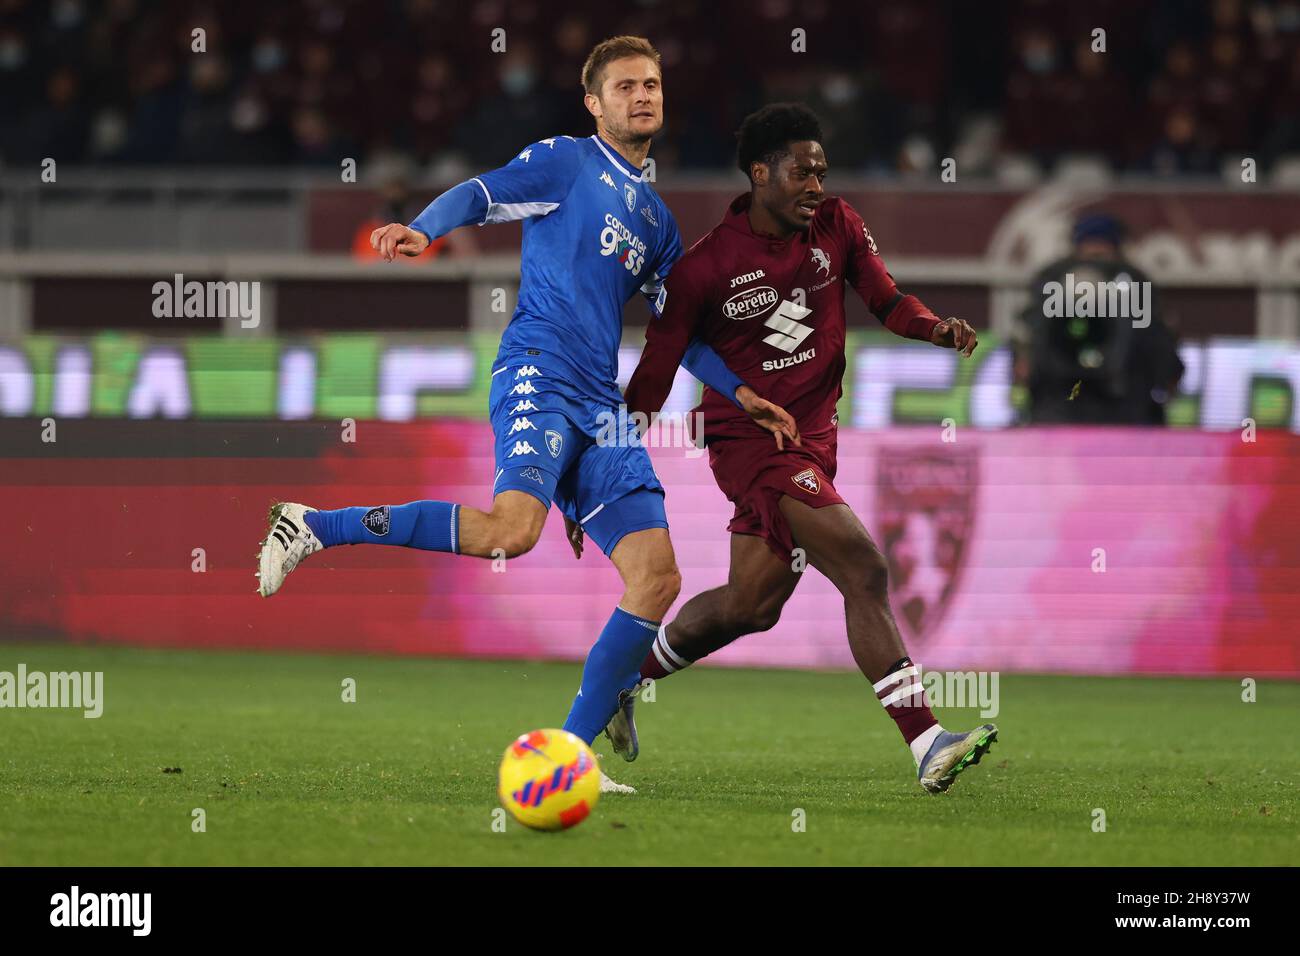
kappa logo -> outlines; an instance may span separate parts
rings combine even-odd
[[[520,470],[520,476],[526,479],[533,480],[540,484],[545,485],[545,481],[543,476],[539,469],[534,466],[529,466]]]
[[[508,435],[512,435],[521,431],[530,429],[537,430],[537,426],[530,421],[529,417],[525,417],[516,418],[513,423]]]
[[[530,158],[531,154],[531,147],[524,150],[520,153],[518,158],[523,160],[524,162],[528,162]]]
[[[817,272],[825,272],[828,276],[830,273],[831,263],[829,255],[819,247],[813,247],[811,251],[811,257],[813,262],[817,264]]]
[[[518,455],[526,455],[530,454],[534,455],[538,453],[536,449],[527,441],[520,441],[516,440],[512,449],[506,456],[508,458]]]
[[[544,434],[545,442],[549,452],[553,458],[558,458],[562,450],[563,444],[563,436],[557,431],[548,429]]]
[[[624,199],[629,213],[635,212],[637,198],[635,189],[629,183],[624,183]]]
[[[528,395],[535,394],[539,391],[533,384],[531,380],[527,379],[521,383],[516,385],[511,389],[510,394],[519,394]]]
[[[516,415],[530,411],[539,411],[540,409],[528,399],[524,399],[519,401],[509,414]]]
[[[534,365],[526,365],[521,367],[517,370],[515,378],[534,376],[540,376],[540,370]]]
[[[820,484],[816,474],[812,469],[807,469],[795,475],[791,476],[791,480],[798,486],[807,490],[814,494],[818,494],[820,490]]]
[[[616,190],[617,188],[614,182],[607,171],[602,171],[599,180],[611,188]]]
[[[371,508],[362,518],[362,524],[369,532],[377,536],[386,536],[390,529],[390,510],[389,506]]]

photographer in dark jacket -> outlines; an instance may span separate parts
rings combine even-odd
[[[1024,315],[1027,337],[1025,377],[1029,393],[1029,420],[1034,423],[1165,425],[1165,405],[1185,370],[1177,353],[1176,340],[1160,316],[1159,301],[1147,276],[1122,256],[1123,225],[1111,216],[1097,214],[1083,217],[1074,226],[1072,254],[1047,266],[1036,275],[1031,288],[1033,303]]]

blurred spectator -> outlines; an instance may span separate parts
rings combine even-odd
[[[51,72],[46,86],[49,109],[30,114],[24,135],[33,153],[40,157],[61,157],[73,163],[82,161],[87,134],[88,118],[82,102],[79,77],[72,69],[61,67]]]
[[[530,45],[515,41],[504,55],[495,58],[499,64],[496,91],[479,102],[455,134],[455,144],[474,166],[481,168],[504,165],[522,146],[545,137],[568,131],[556,128],[558,97],[567,95],[570,100],[580,99],[580,90],[572,87],[565,95],[541,84],[541,68]],[[575,129],[571,133],[582,134],[587,130]]]
[[[211,54],[192,60],[189,72],[190,96],[182,121],[177,159],[181,162],[203,162],[214,164],[227,162],[231,144],[229,71],[223,58],[218,54]]]
[[[1179,105],[1173,108],[1164,119],[1161,137],[1151,151],[1146,165],[1149,170],[1160,175],[1198,174],[1209,175],[1216,169],[1217,159],[1211,144],[1211,138],[1191,106]]]
[[[469,91],[458,81],[451,61],[443,55],[434,53],[420,58],[417,66],[414,87],[410,102],[409,119],[414,132],[412,143],[418,157],[428,157],[447,146],[455,123],[469,106]]]
[[[1174,392],[1184,370],[1173,336],[1161,318],[1158,297],[1147,276],[1123,257],[1123,225],[1110,215],[1098,214],[1083,217],[1074,226],[1072,254],[1043,268],[1030,285],[1033,303],[1025,313],[1017,375],[1028,386],[1030,421],[1038,423],[1165,425],[1165,403]],[[1101,305],[1112,287],[1121,306],[1118,316]],[[1093,305],[1086,306],[1084,296],[1093,294]]]

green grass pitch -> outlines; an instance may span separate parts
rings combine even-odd
[[[0,671],[103,670],[105,713],[96,721],[73,711],[0,709],[0,865],[811,864],[1278,865],[1300,862],[1300,684],[1262,681],[1256,703],[1243,703],[1238,680],[1108,679],[1002,675],[999,743],[944,796],[928,796],[917,786],[911,756],[857,674],[698,669],[659,682],[655,702],[638,705],[643,755],[626,765],[598,740],[608,773],[639,788],[638,796],[604,795],[590,819],[564,834],[532,833],[513,821],[494,833],[496,767],[506,745],[521,731],[561,724],[578,681],[580,665],[0,644]],[[938,710],[941,721],[960,729],[982,722],[975,710]],[[343,679],[355,679],[357,702],[342,702]],[[193,809],[206,813],[206,832],[192,832]],[[1094,832],[1094,809],[1105,811],[1106,832]],[[806,830],[794,832],[795,810],[805,811]]]

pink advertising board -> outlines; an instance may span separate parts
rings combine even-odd
[[[620,596],[618,575],[595,547],[575,562],[555,509],[535,550],[503,564],[388,547],[343,547],[312,557],[270,601],[254,595],[254,556],[269,502],[283,497],[325,507],[443,498],[486,508],[492,472],[488,428],[475,421],[359,424],[356,443],[340,443],[336,428],[318,423],[210,424],[188,452],[163,458],[131,455],[132,433],[124,432],[93,458],[22,451],[0,461],[0,501],[6,545],[0,555],[0,636],[10,638],[174,646],[291,648],[475,657],[582,658]],[[961,430],[950,444],[937,427],[841,432],[837,487],[890,558],[892,602],[910,651],[928,668],[1107,674],[1166,674],[1300,677],[1300,523],[1293,496],[1300,485],[1300,438],[1270,431],[1247,443],[1236,433],[1102,429]],[[682,600],[726,580],[731,507],[713,483],[706,456],[664,446],[653,450],[683,578]],[[810,568],[774,630],[741,639],[711,660],[735,666],[850,668],[840,596]],[[238,429],[274,429],[274,453],[245,454]],[[195,571],[195,548],[203,548],[204,571]],[[87,423],[101,430],[128,425]]]

